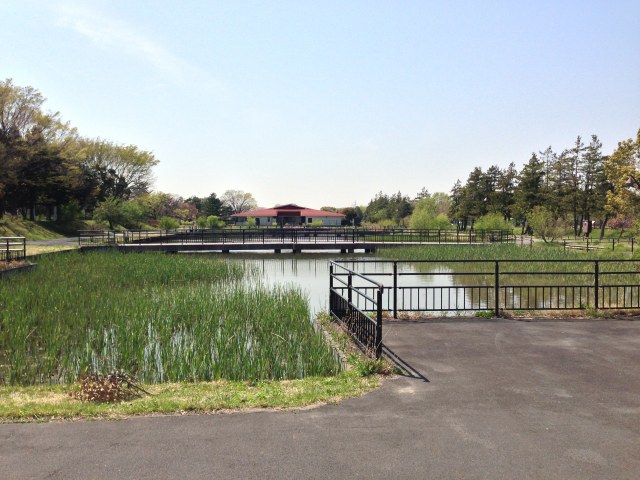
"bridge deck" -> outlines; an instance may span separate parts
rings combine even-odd
[[[231,243],[155,243],[133,244],[124,244],[117,246],[121,251],[130,252],[156,251],[171,252],[200,251],[218,251],[222,252],[239,251],[254,251],[271,250],[278,253],[284,250],[290,250],[295,253],[305,251],[339,250],[349,252],[356,250],[363,250],[368,253],[374,252],[381,247],[396,247],[416,245],[438,245],[437,242],[428,243],[424,242],[349,242],[323,242],[319,243],[307,242],[269,242],[265,243],[259,242]]]

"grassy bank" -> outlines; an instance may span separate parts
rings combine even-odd
[[[0,220],[0,237],[24,237],[30,240],[48,240],[62,237],[62,235],[53,231],[37,222],[28,221],[15,216],[5,215]]]
[[[294,408],[323,403],[334,403],[345,398],[361,395],[380,385],[380,378],[374,375],[363,376],[355,369],[329,377],[310,377],[303,379],[279,381],[233,382],[223,380],[211,382],[177,383],[168,383],[145,386],[150,395],[120,403],[104,403],[82,402],[70,396],[76,387],[72,385],[13,387],[3,387],[0,391],[0,423],[45,421],[78,418],[120,418],[133,415],[201,413],[258,408]]]
[[[292,289],[265,290],[255,276],[240,267],[210,257],[146,254],[125,255],[115,252],[75,253],[40,258],[37,271],[3,280],[0,284],[0,372],[2,384],[9,385],[59,384],[74,382],[84,372],[107,372],[122,368],[145,384],[186,381],[291,379],[337,374],[339,366],[330,348],[309,322],[308,301],[299,291]]]

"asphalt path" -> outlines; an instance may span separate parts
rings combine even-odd
[[[640,323],[636,321],[524,321],[477,320],[385,323],[385,343],[414,368],[415,375],[386,380],[381,388],[364,396],[336,404],[291,411],[130,418],[125,420],[0,425],[0,477],[4,479],[40,478],[69,479],[109,478],[154,479],[224,478],[229,479],[340,479],[344,478],[387,479],[640,479]]]
[[[61,238],[52,239],[44,240],[27,240],[27,245],[42,246],[53,245],[78,246],[79,237],[63,237]]]

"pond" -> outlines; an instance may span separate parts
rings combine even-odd
[[[444,262],[440,263],[398,263],[397,305],[398,311],[474,311],[494,308],[495,282],[493,262],[465,262],[459,263]],[[227,256],[228,260],[256,268],[267,285],[286,285],[298,287],[308,296],[312,314],[328,310],[329,286],[329,261],[368,260],[368,264],[346,265],[384,285],[383,310],[393,310],[392,273],[392,262],[376,263],[375,260],[385,260],[374,254],[342,254],[336,253],[281,254],[240,253]],[[595,304],[593,281],[593,264],[589,263],[536,263],[522,264],[502,262],[500,278],[500,307],[512,310],[551,309],[573,309]],[[636,276],[604,275],[600,284],[600,306],[626,308],[640,306],[640,290]],[[357,306],[366,310],[374,307],[360,298]],[[630,267],[611,265],[606,270],[626,269]],[[354,286],[364,286],[363,281],[354,277]],[[373,297],[374,288],[365,292]],[[509,274],[524,269],[525,273]]]
[[[268,253],[243,253],[231,254],[226,257],[229,262],[236,262],[258,270],[262,274],[265,285],[284,285],[298,287],[308,296],[312,315],[320,311],[328,311],[329,287],[329,261],[334,260],[346,261],[351,260],[384,260],[374,254],[341,254],[337,253],[274,254]],[[453,277],[445,274],[451,271],[448,267],[440,265],[431,265],[428,271],[440,273],[437,275],[420,275],[400,277],[398,285],[431,286],[436,284],[448,286],[453,285]],[[392,285],[392,265],[388,263],[369,263],[364,270],[369,274],[373,274],[372,278],[388,287]],[[412,274],[425,273],[425,265],[414,265],[406,264],[399,267],[399,272]],[[363,283],[355,281],[354,285],[360,285]]]

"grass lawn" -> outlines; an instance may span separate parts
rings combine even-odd
[[[79,388],[75,385],[65,385],[18,387],[4,387],[0,389],[0,423],[29,422],[85,418],[121,418],[134,415],[199,413],[258,408],[295,408],[325,403],[334,403],[343,399],[361,395],[377,387],[380,383],[380,377],[375,375],[363,376],[355,369],[328,377],[310,377],[302,379],[277,381],[239,382],[223,381],[186,383],[168,383],[143,386],[151,395],[120,403],[107,403],[85,402],[75,399],[70,395]]]

